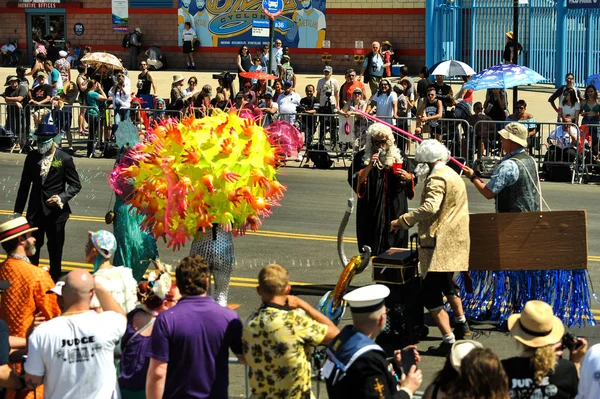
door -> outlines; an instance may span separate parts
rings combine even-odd
[[[64,43],[66,39],[65,18],[65,11],[58,10],[50,12],[43,10],[32,9],[26,11],[27,15],[27,32],[28,54],[29,62],[33,64],[33,51],[35,43],[44,40],[45,37],[53,37],[56,46],[61,49],[64,47]]]

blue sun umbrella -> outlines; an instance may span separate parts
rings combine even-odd
[[[600,90],[600,74],[590,75],[586,80],[586,86],[594,85],[597,90]]]
[[[504,89],[524,85],[534,84],[546,79],[541,75],[527,67],[511,64],[501,64],[483,70],[472,77],[463,87],[464,89],[479,90],[498,88]]]

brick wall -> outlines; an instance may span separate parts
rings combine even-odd
[[[360,67],[353,60],[353,48],[356,40],[362,40],[367,53],[372,41],[389,40],[399,53],[398,58],[410,68],[414,75],[424,64],[425,35],[423,6],[425,1],[374,0],[366,2],[348,2],[344,0],[328,0],[327,27],[327,38],[330,42],[332,58],[330,63],[336,71]],[[93,50],[108,51],[123,59],[125,65],[129,65],[129,53],[121,48],[123,33],[113,33],[111,22],[111,0],[83,0],[79,1],[63,0],[63,3],[81,3],[83,8],[67,9],[66,24],[67,37],[75,47],[91,46]],[[174,8],[163,12],[142,14],[143,10],[130,9],[130,30],[139,25],[144,33],[144,42],[148,45],[155,43],[167,48],[170,68],[183,68],[184,60],[181,50],[177,47],[177,15],[174,11],[177,0],[173,0]],[[22,46],[26,43],[26,18],[23,10],[5,9],[8,0],[0,0],[0,42],[12,37],[17,37]],[[215,52],[200,48],[196,54],[197,68],[213,70],[236,70],[237,48],[231,48],[229,53],[219,49]],[[296,51],[291,49],[292,64],[298,72],[320,72],[324,64],[321,60],[321,55],[328,50],[310,50],[304,49]],[[78,22],[84,24],[85,32],[80,38],[73,35],[73,25]],[[379,7],[383,13],[377,13]],[[24,65],[29,62],[24,58]],[[358,9],[366,9],[362,13]],[[351,9],[357,12],[347,12]]]

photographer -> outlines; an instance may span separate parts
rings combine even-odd
[[[542,301],[532,300],[526,303],[521,314],[512,314],[508,320],[508,327],[512,336],[522,345],[522,351],[519,356],[507,359],[502,362],[508,376],[510,397],[515,399],[524,398],[550,397],[557,398],[573,398],[577,395],[580,365],[587,350],[588,343],[585,339],[574,337],[570,333],[565,334],[565,328],[561,320],[553,315],[553,311],[550,305]],[[562,353],[565,348],[569,349],[570,360],[562,359]]]
[[[320,135],[319,140],[319,144],[324,144],[324,142],[327,131],[329,131],[330,135],[331,147],[335,146],[337,139],[337,120],[333,115],[337,112],[337,104],[339,104],[339,85],[336,79],[331,76],[333,71],[331,66],[326,66],[323,71],[325,77],[318,81],[317,88],[317,96],[319,99],[320,108],[319,109],[319,114],[332,115],[332,116],[319,116]]]
[[[131,105],[131,98],[129,92],[125,88],[125,78],[124,74],[118,74],[116,77],[116,81],[113,87],[109,90],[108,95],[109,99],[112,103],[114,111],[114,121],[117,125],[120,121],[129,119],[130,110],[129,109]]]

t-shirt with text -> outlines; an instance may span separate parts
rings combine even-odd
[[[100,313],[89,311],[84,313],[57,317],[44,323],[34,330],[29,339],[28,349],[28,357],[25,367],[27,373],[37,376],[44,376],[45,399],[68,399],[95,398],[118,399],[120,395],[114,363],[114,349],[126,329],[126,318],[122,315],[112,311]]]
[[[509,391],[509,395],[511,399],[568,399],[576,397],[578,386],[578,375],[574,364],[566,359],[559,358],[554,371],[545,376],[539,384],[534,381],[534,370],[531,362],[531,358],[523,357],[514,357],[502,361],[505,370],[509,381],[508,385]]]

